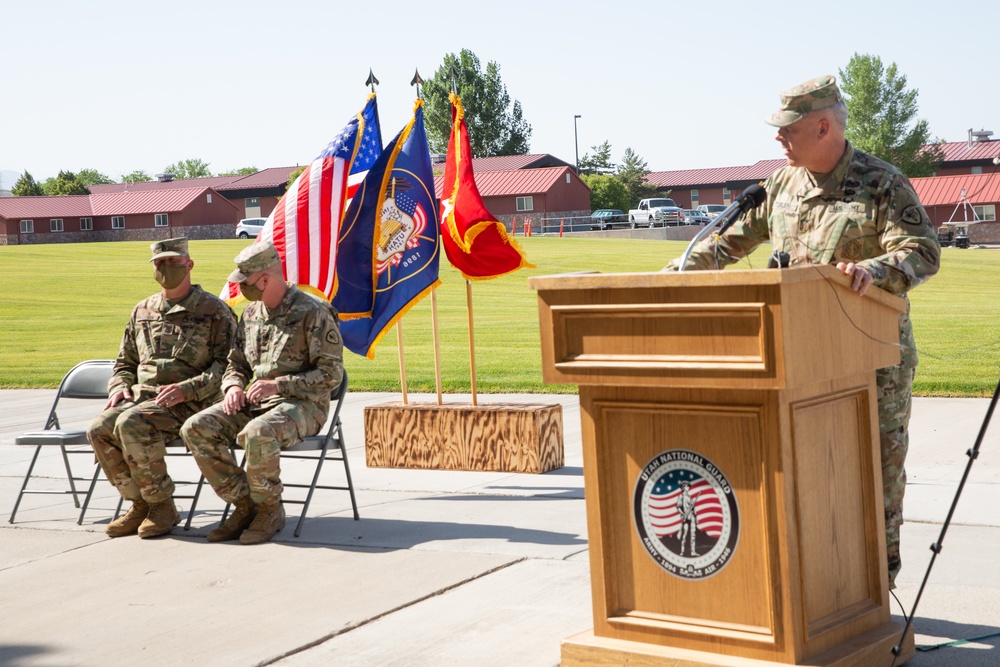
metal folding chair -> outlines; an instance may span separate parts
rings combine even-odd
[[[114,360],[88,360],[75,365],[61,381],[54,401],[42,430],[25,432],[15,439],[16,445],[35,446],[35,451],[8,521],[13,523],[21,501],[26,494],[72,494],[75,508],[80,508],[81,504],[75,482],[90,482],[92,488],[100,472],[100,466],[96,464],[92,477],[78,477],[73,474],[68,454],[87,454],[93,457],[93,451],[88,442],[85,430],[62,429],[57,412],[61,398],[108,400],[107,386],[113,370]],[[45,447],[59,447],[63,460],[69,485],[69,490],[29,489],[28,485],[40,454]],[[88,492],[77,524],[82,522],[89,494]],[[86,448],[75,447],[82,445]]]
[[[290,447],[282,450],[280,454],[281,458],[314,461],[315,467],[310,484],[283,482],[284,488],[308,489],[304,499],[288,499],[283,494],[282,501],[284,505],[294,504],[303,506],[294,533],[295,538],[300,536],[301,528],[316,490],[328,490],[349,491],[354,520],[360,518],[343,435],[343,430],[340,414],[343,403],[347,393],[348,377],[345,370],[340,386],[332,392],[331,401],[334,407],[326,431],[316,435],[307,437]],[[343,463],[346,480],[346,485],[318,484],[325,461],[337,461]],[[227,504],[223,514],[222,521],[226,519],[231,505]],[[245,466],[246,456],[245,451],[239,465]]]

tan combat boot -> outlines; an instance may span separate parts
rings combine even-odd
[[[248,529],[244,531],[240,537],[240,542],[245,545],[264,543],[270,540],[276,532],[280,531],[285,526],[285,514],[281,501],[277,499],[257,506],[257,513],[255,518]]]
[[[113,538],[135,534],[149,513],[149,506],[145,500],[140,498],[131,502],[132,506],[124,515],[111,522],[106,528],[106,534]]]
[[[208,533],[207,538],[208,542],[220,542],[238,539],[243,532],[250,526],[256,515],[257,507],[248,495],[235,501],[233,512],[220,526]]]
[[[172,498],[160,503],[149,503],[149,514],[139,527],[138,532],[140,538],[151,538],[169,533],[174,525],[180,524],[180,517]]]

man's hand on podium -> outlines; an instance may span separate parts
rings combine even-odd
[[[852,289],[858,292],[860,296],[863,296],[873,281],[873,276],[867,269],[861,266],[851,263],[838,262],[836,266],[847,275],[853,277]]]

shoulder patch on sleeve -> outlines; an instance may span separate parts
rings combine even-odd
[[[910,225],[922,225],[923,219],[917,206],[915,205],[909,205],[902,210],[900,217],[902,221]]]
[[[332,327],[328,332],[326,338],[327,342],[331,344],[335,345],[340,343],[340,338],[339,333],[335,327]]]

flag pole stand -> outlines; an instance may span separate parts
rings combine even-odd
[[[467,305],[468,323],[471,387],[471,403],[474,407],[478,404],[477,395],[476,368],[475,352],[474,333],[474,325],[471,281],[466,280]]]
[[[434,350],[435,382],[437,398],[437,404],[442,406],[442,387],[441,374],[440,349],[438,323],[437,290],[436,288],[431,291],[432,319],[432,326]]]
[[[400,375],[402,395],[402,402],[404,406],[408,403],[407,386],[405,367],[404,350],[403,341],[402,322],[401,320],[396,323],[398,352],[400,371]]]

